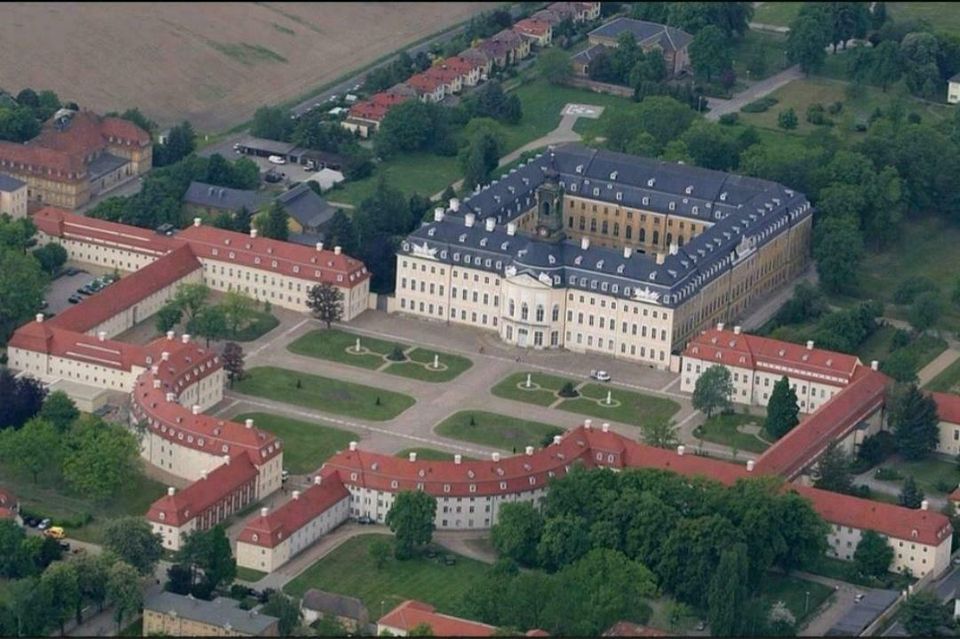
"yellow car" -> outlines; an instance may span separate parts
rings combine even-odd
[[[63,528],[58,526],[54,526],[44,531],[44,535],[50,537],[54,539],[62,539],[66,536],[65,532]]]

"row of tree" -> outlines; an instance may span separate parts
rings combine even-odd
[[[25,88],[19,92],[15,98],[15,104],[0,105],[0,140],[22,143],[31,139],[40,133],[42,124],[63,106],[57,94],[50,90],[43,90],[38,93],[30,88]],[[68,103],[67,106],[78,110],[76,103]]]

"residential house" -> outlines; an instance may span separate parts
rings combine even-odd
[[[562,19],[570,19],[575,23],[580,23],[589,21],[598,18],[600,14],[601,2],[553,2],[545,10],[557,15]]]
[[[493,60],[483,51],[477,47],[472,47],[460,53],[459,57],[472,62],[478,66],[480,70],[480,74],[479,81],[485,81],[488,79],[493,67]]]
[[[442,66],[460,75],[462,86],[476,86],[482,80],[483,70],[486,64],[476,59],[459,56],[454,56],[443,60]]]
[[[246,209],[249,213],[254,214],[266,205],[271,199],[271,195],[253,190],[244,190],[218,186],[197,181],[193,181],[182,198],[185,212],[190,218],[198,216],[211,220],[221,213],[227,213],[234,215],[242,209]]]
[[[236,600],[221,597],[208,601],[164,591],[160,591],[146,597],[143,606],[143,626],[142,633],[144,637],[158,635],[178,637],[205,636],[274,637],[279,635],[279,619],[256,610],[242,610]]]
[[[438,74],[430,74],[429,71],[416,74],[411,77],[403,83],[416,91],[419,99],[424,102],[430,102],[437,103],[443,100],[446,94],[447,84]]]
[[[13,218],[22,218],[27,216],[28,191],[27,183],[7,175],[0,173],[0,215],[4,214],[9,215]]]
[[[428,604],[414,600],[407,600],[402,603],[379,619],[377,623],[377,634],[381,635],[386,632],[396,636],[406,636],[410,630],[419,625],[426,624],[431,628],[435,636],[444,637],[485,637],[492,636],[498,629],[494,626],[486,624],[436,612],[435,608]]]
[[[693,38],[689,33],[666,25],[623,17],[619,17],[589,32],[589,40],[592,45],[602,45],[609,48],[616,48],[618,39],[624,33],[632,33],[638,45],[646,52],[657,49],[661,51],[665,61],[668,74],[673,77],[681,75],[690,69],[690,61],[688,47]]]
[[[416,97],[417,92],[406,87],[401,88],[395,87],[387,91],[376,94],[369,99],[356,103],[350,107],[347,118],[341,122],[341,126],[348,130],[356,132],[362,137],[367,137],[372,133],[378,130],[381,122],[392,107]]]
[[[532,18],[527,18],[516,22],[513,26],[513,30],[521,36],[527,39],[539,48],[549,46],[552,41],[552,37],[553,27],[551,22]]]
[[[357,598],[311,588],[304,593],[300,606],[304,619],[305,624],[309,625],[320,619],[328,619],[336,622],[349,632],[354,633],[364,630],[369,622],[369,613],[361,601]]]

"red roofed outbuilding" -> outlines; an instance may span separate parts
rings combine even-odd
[[[496,632],[497,627],[440,613],[431,605],[414,600],[407,600],[402,603],[379,619],[377,623],[377,633],[382,634],[386,631],[395,636],[407,636],[408,631],[421,624],[429,625],[436,637],[484,637],[491,636]]]

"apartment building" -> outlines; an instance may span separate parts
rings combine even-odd
[[[743,315],[755,300],[787,283],[808,264],[812,209],[804,196],[772,182],[573,145],[558,146],[524,164],[462,201],[452,199],[448,209],[436,209],[433,220],[408,235],[398,254],[395,297],[390,310],[442,322],[462,324],[497,332],[505,342],[527,348],[564,348],[577,352],[599,352],[666,369],[674,353],[702,328]]]
[[[178,637],[201,636],[248,636],[252,637],[269,636],[279,636],[279,619],[262,613],[257,610],[242,610],[236,600],[221,597],[208,601],[169,592],[162,591],[146,597],[143,607],[143,636],[167,636]]]

